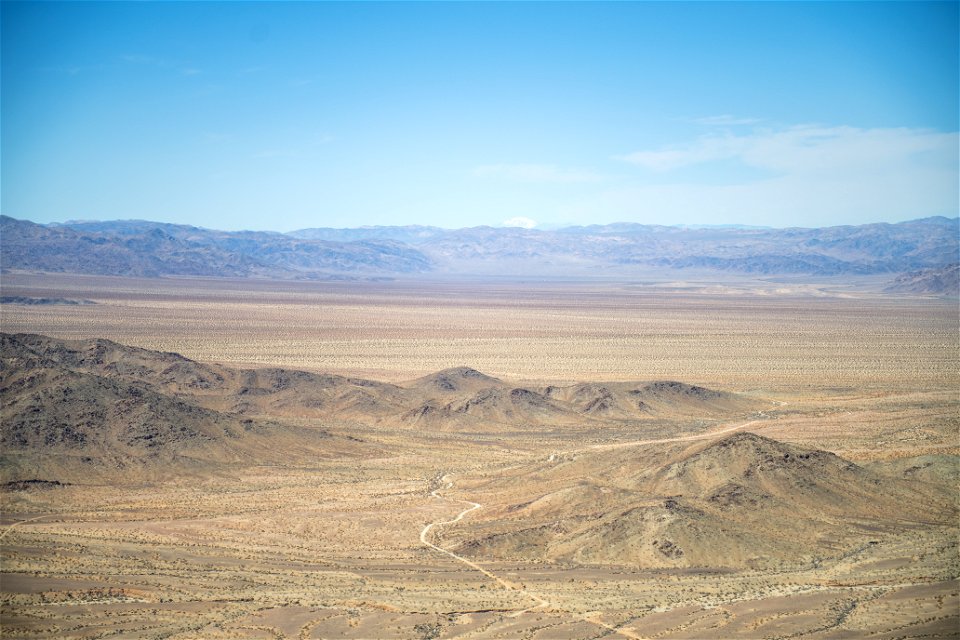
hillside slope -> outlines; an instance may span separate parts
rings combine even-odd
[[[463,429],[492,431],[535,426],[559,426],[594,428],[613,425],[633,425],[664,417],[714,417],[748,412],[765,404],[739,395],[668,381],[611,383],[606,385],[576,384],[570,387],[521,387],[465,367],[450,368],[401,385],[336,375],[274,368],[243,370],[196,362],[174,353],[163,353],[122,345],[103,339],[68,341],[27,334],[2,334],[3,358],[8,376],[18,376],[32,370],[63,369],[147,388],[206,409],[240,415],[323,419],[339,423],[359,423],[401,428]]]
[[[751,399],[674,382],[620,383],[603,386],[581,384],[570,387],[523,388],[465,367],[452,368],[400,385],[328,374],[272,368],[240,369],[196,362],[180,355],[126,346],[105,339],[65,340],[30,334],[0,334],[0,435],[3,475],[9,479],[68,479],[87,472],[183,465],[256,463],[373,451],[318,427],[292,427],[284,422],[297,421],[346,431],[358,425],[368,428],[485,432],[564,428],[572,430],[642,429],[645,421],[668,417],[710,417],[744,413],[763,404]]]
[[[204,406],[226,389],[230,371],[193,362],[178,355],[125,347],[105,340],[66,342],[40,336],[0,334],[0,477],[4,482],[37,479],[52,481],[74,481],[118,473],[161,475],[189,469],[213,469],[224,465],[273,463],[366,453],[363,446],[318,427],[302,428],[262,417],[253,418]]]
[[[713,567],[769,569],[811,564],[881,540],[886,535],[934,524],[949,524],[957,515],[949,494],[930,485],[876,474],[828,452],[800,448],[749,433],[739,433],[707,444],[588,452],[537,465],[482,483],[463,483],[477,499],[488,499],[492,502],[475,517],[448,533],[450,542],[461,554],[504,559],[539,559],[590,564],[620,564],[647,567]]]

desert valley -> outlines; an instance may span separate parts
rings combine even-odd
[[[0,637],[4,640],[467,640],[955,640],[960,638],[960,4],[957,0],[832,2],[576,1],[568,2],[266,1],[239,2],[0,2]]]
[[[885,279],[850,281],[726,275],[640,282],[504,278],[290,281],[211,278],[138,278],[19,271],[3,274],[2,336],[2,621],[4,637],[285,638],[722,638],[955,637],[958,627],[958,318],[955,298],[882,291]]]

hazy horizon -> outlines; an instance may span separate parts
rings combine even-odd
[[[686,223],[664,224],[654,222],[642,223],[620,220],[604,223],[571,224],[567,225],[553,224],[538,224],[531,226],[504,223],[494,224],[482,224],[463,226],[446,226],[441,224],[398,223],[346,226],[303,227],[292,229],[280,230],[273,228],[233,228],[215,227],[186,222],[171,222],[144,218],[82,219],[70,219],[59,221],[41,222],[24,218],[19,219],[45,225],[60,225],[64,226],[97,223],[123,223],[136,222],[140,223],[184,225],[213,231],[279,233],[283,234],[316,228],[326,228],[340,230],[386,228],[394,227],[398,228],[413,227],[436,228],[448,231],[476,228],[489,228],[502,229],[513,228],[537,231],[550,231],[574,227],[605,226],[628,224],[641,224],[655,226],[696,229],[701,228],[718,228],[766,229],[777,230],[796,228],[826,228],[836,226],[851,226],[840,224],[831,224],[805,227],[799,226],[753,225],[734,222],[722,222],[702,224],[690,224]],[[931,218],[945,218],[949,220],[958,220],[960,216],[928,216],[923,218],[914,218],[901,220],[864,222],[859,224],[903,224]]]
[[[142,219],[226,230],[419,225],[448,228],[513,225],[543,228],[614,223],[815,227],[957,216],[960,182],[957,3],[3,3],[2,8],[2,214],[33,221]]]

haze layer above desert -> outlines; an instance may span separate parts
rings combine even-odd
[[[890,279],[672,272],[652,280],[473,277],[309,282],[213,278],[140,278],[14,271],[2,276],[2,611],[4,637],[351,638],[507,638],[954,637],[958,625],[957,540],[958,318],[955,298],[883,290]]]

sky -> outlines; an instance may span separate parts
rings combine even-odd
[[[804,226],[900,221],[935,215],[958,216],[958,113],[958,3],[891,2],[345,3],[76,3],[2,2],[0,213],[41,223],[81,219],[146,219],[224,229],[290,230],[302,228],[421,224],[453,228],[479,225],[554,226],[616,222]]]

